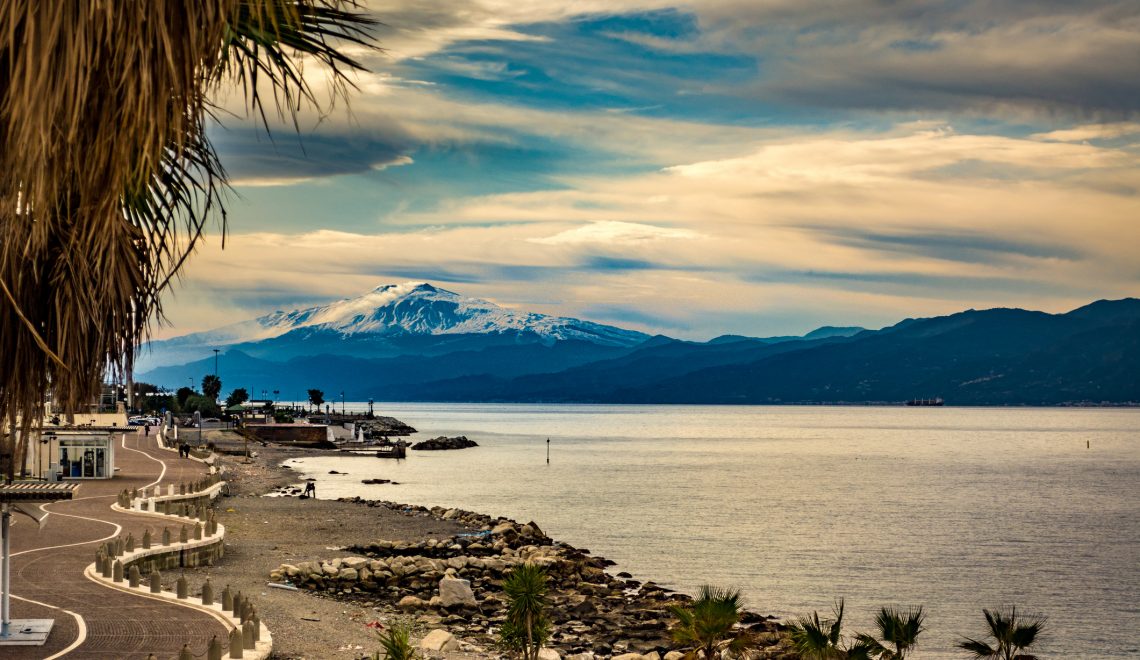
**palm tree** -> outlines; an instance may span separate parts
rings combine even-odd
[[[803,615],[789,625],[789,635],[795,650],[806,660],[825,660],[840,659],[846,657],[840,645],[841,639],[841,629],[844,610],[844,601],[840,598],[833,607],[834,619],[820,619],[817,610],[809,617]]]
[[[500,641],[506,649],[521,652],[522,660],[533,660],[538,657],[538,652],[551,635],[551,625],[545,613],[548,602],[546,597],[547,585],[547,574],[541,567],[531,564],[522,564],[506,575],[503,582],[503,588],[508,600],[507,617],[500,629]]]
[[[356,0],[202,0],[156,3],[149,0],[118,0],[113,3],[6,0],[0,4],[0,349],[6,363],[0,375],[0,422],[20,423],[25,432],[43,416],[46,394],[64,411],[76,411],[96,393],[101,377],[130,374],[137,345],[147,336],[151,319],[161,317],[161,294],[175,277],[210,221],[217,220],[224,234],[226,175],[205,130],[214,108],[209,96],[221,86],[235,84],[244,90],[248,110],[267,122],[262,100],[269,100],[280,117],[294,118],[303,105],[318,103],[302,74],[301,60],[319,61],[330,68],[334,94],[345,96],[350,84],[346,75],[362,65],[337,50],[337,41],[372,47],[367,29],[373,22],[357,10]],[[8,435],[0,449],[7,462],[0,467],[10,480],[26,454],[26,433]]]
[[[789,634],[794,650],[807,660],[868,660],[871,656],[866,645],[858,642],[846,648],[843,647],[841,631],[844,614],[844,601],[841,597],[833,606],[834,618],[821,620],[817,611],[813,612],[811,616],[801,616],[789,625]]]
[[[215,375],[211,374],[203,377],[202,384],[202,391],[204,396],[209,399],[216,401],[222,389],[222,381]]]
[[[671,630],[674,642],[692,648],[688,655],[692,657],[703,656],[704,660],[711,660],[725,649],[738,654],[744,654],[759,646],[756,638],[749,632],[737,629],[743,610],[741,596],[739,590],[702,585],[697,596],[688,606],[672,606],[671,611],[678,619]]]
[[[876,617],[876,626],[878,630],[878,639],[871,635],[861,634],[857,636],[858,644],[867,650],[871,656],[891,660],[904,660],[910,649],[917,644],[917,637],[924,629],[922,625],[925,619],[925,613],[921,605],[905,611],[888,607],[882,607]]]
[[[1015,606],[1011,606],[1007,611],[982,609],[987,623],[989,636],[995,641],[992,647],[989,643],[969,638],[965,639],[957,645],[977,658],[989,658],[1001,660],[1036,660],[1037,656],[1022,652],[1030,647],[1037,641],[1045,626],[1047,618],[1043,616],[1019,614]]]

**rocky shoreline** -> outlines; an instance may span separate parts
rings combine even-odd
[[[690,597],[649,582],[641,583],[625,572],[612,576],[604,570],[614,563],[547,537],[534,522],[525,523],[457,509],[429,508],[353,498],[343,502],[458,523],[472,530],[442,540],[432,539],[416,542],[377,541],[348,547],[336,556],[303,562],[282,564],[269,574],[271,581],[346,602],[356,603],[393,616],[414,614],[419,623],[433,629],[428,651],[460,650],[481,654],[496,654],[494,630],[505,620],[506,603],[501,590],[503,575],[522,563],[534,563],[548,571],[550,610],[554,633],[547,647],[562,657],[575,660],[612,657],[624,660],[676,660],[682,654],[670,637],[669,628],[674,618],[668,608],[688,602]],[[782,626],[772,618],[747,611],[741,625],[755,634],[762,645],[755,658],[797,658],[789,650]]]
[[[252,594],[275,639],[274,659],[308,658],[358,660],[377,650],[376,628],[399,622],[411,626],[414,642],[432,647],[425,656],[464,660],[502,657],[493,641],[503,615],[502,572],[521,562],[532,561],[549,567],[554,636],[543,660],[554,660],[555,653],[567,660],[613,657],[622,660],[676,660],[680,654],[667,633],[673,619],[667,608],[689,597],[649,582],[640,583],[602,557],[547,537],[538,525],[458,509],[432,508],[355,498],[337,500],[299,499],[301,476],[283,463],[289,458],[326,454],[318,451],[264,445],[255,458],[226,458],[226,494],[216,505],[218,518],[227,528],[226,558],[218,564],[187,570],[193,591],[209,576],[214,583]],[[765,645],[757,657],[793,660],[782,626],[771,618],[748,611],[742,625],[755,632]],[[210,440],[229,441],[227,432],[213,431]],[[440,585],[450,594],[461,593],[460,601],[445,600]],[[454,584],[466,580],[471,599]]]

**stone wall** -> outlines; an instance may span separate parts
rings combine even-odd
[[[242,429],[258,440],[280,444],[313,447],[335,448],[334,444],[330,441],[328,427],[321,425],[262,425],[248,424]]]
[[[144,554],[128,559],[124,566],[124,570],[129,570],[130,566],[137,566],[142,574],[146,575],[154,570],[165,571],[178,568],[195,567],[205,565],[211,565],[217,560],[224,556],[224,539],[220,533],[215,539],[206,540],[203,545],[191,547],[186,544],[178,544],[167,547],[151,548],[154,554]]]

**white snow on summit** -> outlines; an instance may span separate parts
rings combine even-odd
[[[478,334],[532,332],[544,343],[560,340],[579,340],[606,345],[627,346],[639,343],[648,337],[642,333],[576,319],[515,311],[485,300],[467,297],[421,282],[408,282],[401,284],[380,286],[361,296],[309,308],[276,312],[216,329],[153,342],[139,354],[140,371],[166,364],[176,364],[216,348],[276,338],[298,330],[331,331],[348,338],[367,335],[380,336]]]
[[[381,286],[359,297],[341,300],[327,305],[286,312],[278,312],[255,319],[261,328],[256,337],[249,337],[245,341],[275,337],[300,328],[312,328],[335,331],[345,335],[368,334],[482,334],[515,331],[530,331],[550,340],[583,339],[595,342],[609,340],[624,343],[637,338],[639,333],[578,320],[514,311],[484,300],[467,297],[420,282],[408,282],[402,284]]]

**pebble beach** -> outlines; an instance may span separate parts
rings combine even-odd
[[[327,500],[296,497],[303,489],[301,477],[281,463],[312,451],[257,445],[254,457],[224,456],[227,490],[215,505],[227,532],[224,560],[186,573],[194,589],[208,578],[220,588],[225,585],[254,597],[262,620],[274,634],[274,658],[365,658],[378,649],[377,630],[395,623],[411,626],[413,642],[447,636],[443,649],[426,650],[429,655],[459,658],[500,658],[493,633],[504,614],[500,586],[503,573],[523,561],[544,564],[551,576],[550,600],[555,633],[549,646],[563,658],[660,658],[674,651],[668,633],[670,606],[683,603],[689,598],[627,574],[606,560],[544,536],[539,522],[521,523],[480,513],[359,500]],[[760,658],[790,658],[778,621],[749,611],[743,621],[764,643]],[[468,602],[440,602],[441,580],[470,585]]]

